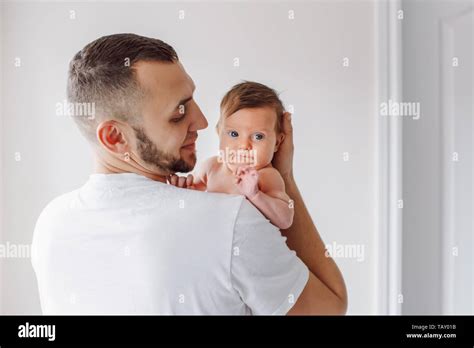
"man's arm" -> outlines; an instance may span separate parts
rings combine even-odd
[[[347,292],[342,275],[333,259],[325,256],[325,246],[311,217],[306,207],[296,184],[293,174],[293,133],[290,113],[285,113],[283,121],[283,129],[285,138],[274,158],[273,163],[274,167],[278,169],[284,180],[287,194],[294,200],[294,219],[291,227],[280,232],[287,238],[286,242],[289,248],[295,251],[298,256],[310,270],[310,276],[306,286],[293,307],[288,313],[289,315],[306,314],[345,314],[347,310]]]
[[[294,210],[295,212],[293,224],[290,228],[281,231],[283,236],[287,237],[287,243],[288,247],[296,252],[298,256],[307,266],[311,273],[307,284],[305,288],[295,304],[288,314],[345,314],[347,309],[347,293],[342,275],[333,259],[325,256],[325,246],[309,214],[294,180],[288,177],[286,182],[287,192],[294,200]]]

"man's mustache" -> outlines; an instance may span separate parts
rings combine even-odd
[[[182,146],[184,146],[189,145],[193,143],[197,140],[198,136],[197,132],[196,132],[192,134],[192,136],[187,137],[184,142],[185,145]]]

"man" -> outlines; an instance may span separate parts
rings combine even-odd
[[[283,124],[285,139],[274,159],[274,165],[284,178],[288,194],[294,201],[295,217],[292,227],[281,232],[267,221],[243,196],[201,192],[168,185],[166,179],[171,173],[191,171],[196,163],[195,147],[198,131],[207,127],[207,121],[193,98],[194,83],[181,64],[174,49],[162,41],[131,34],[118,34],[100,38],[85,46],[71,61],[68,80],[68,98],[70,103],[94,103],[95,117],[76,117],[76,122],[83,135],[88,139],[95,153],[96,169],[83,187],[52,200],[39,217],[34,233],[32,262],[37,278],[43,314],[344,314],[347,307],[347,296],[343,279],[334,261],[326,256],[324,246],[310,217],[295,183],[292,170],[293,142],[290,115],[286,114]]]

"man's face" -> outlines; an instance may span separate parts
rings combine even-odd
[[[195,87],[192,80],[179,62],[172,63],[164,62],[138,62],[135,67],[141,88],[145,89],[147,96],[143,105],[141,123],[139,127],[134,126],[136,154],[153,170],[158,170],[163,174],[178,172],[189,172],[194,168],[196,161],[196,155],[195,142],[198,136],[197,131],[206,128],[208,124],[199,107],[193,99],[193,94]]]

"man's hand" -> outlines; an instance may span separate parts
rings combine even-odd
[[[293,134],[293,130],[291,122],[291,115],[289,112],[285,112],[282,117],[282,131],[284,135],[284,139],[280,145],[278,150],[274,155],[272,162],[273,167],[274,167],[278,170],[285,181],[293,178],[293,157],[294,151]]]
[[[245,196],[249,199],[253,198],[259,191],[258,182],[259,175],[255,167],[247,166],[241,166],[236,169],[235,175],[235,183],[240,193]]]

